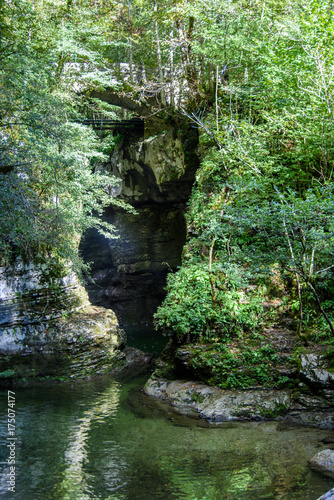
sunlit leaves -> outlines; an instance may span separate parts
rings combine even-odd
[[[59,3],[45,5],[45,10],[39,10],[39,3],[33,9],[28,2],[9,2],[2,13],[6,29],[2,31],[2,56],[5,62],[0,72],[0,204],[1,211],[0,230],[0,254],[2,263],[20,255],[29,260],[54,255],[71,261],[78,271],[82,263],[78,257],[78,244],[81,233],[89,227],[96,227],[107,237],[115,237],[113,228],[102,220],[103,207],[112,203],[114,199],[116,180],[93,169],[106,160],[100,140],[92,130],[76,122],[80,100],[74,93],[73,76],[66,65],[76,58],[79,65],[83,63],[98,64],[100,60],[83,41],[88,32],[97,35],[96,29],[89,30],[84,24],[80,34],[76,24],[69,28],[69,20],[62,10],[67,5]],[[110,117],[112,110],[106,110]]]

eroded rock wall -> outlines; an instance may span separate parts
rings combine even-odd
[[[45,264],[25,264],[20,261],[13,265],[0,268],[0,380],[44,377],[69,378],[85,377],[110,372],[120,366],[124,357],[121,350],[125,340],[123,332],[119,328],[115,314],[110,310],[91,306],[86,292],[75,275],[65,268],[59,276],[59,270]]]
[[[169,201],[175,202],[188,200],[194,177],[194,173],[198,165],[197,150],[197,134],[190,130],[188,134],[178,134],[172,129],[141,141],[137,140],[125,139],[115,151],[110,161],[109,170],[120,179],[120,194],[122,198],[133,204],[147,202],[154,202],[159,203]]]
[[[182,250],[186,237],[186,227],[184,216],[187,201],[190,195],[198,162],[197,139],[197,131],[193,129],[180,133],[171,128],[142,141],[127,137],[115,151],[106,168],[119,179],[119,186],[114,193],[132,205],[136,210],[136,214],[127,213],[123,210],[110,207],[105,213],[105,219],[114,224],[118,230],[120,239],[108,241],[92,230],[84,236],[81,247],[85,260],[92,263],[91,281],[87,286],[91,303],[114,309],[122,325],[150,325],[155,311],[165,295],[164,289],[168,271],[180,265]]]

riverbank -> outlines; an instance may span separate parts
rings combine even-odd
[[[272,420],[281,422],[288,425],[294,424],[317,427],[330,430],[334,428],[334,408],[332,403],[315,396],[296,395],[293,391],[257,389],[241,391],[237,390],[224,390],[217,387],[211,387],[194,381],[184,380],[175,380],[171,381],[161,378],[157,378],[153,375],[145,385],[146,394],[169,403],[174,407],[177,412],[198,417],[213,423],[218,423],[234,421],[257,421]]]

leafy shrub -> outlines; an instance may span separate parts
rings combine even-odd
[[[228,345],[220,343],[214,343],[204,346],[200,349],[194,349],[191,362],[193,367],[200,376],[202,380],[210,385],[215,385],[227,389],[245,389],[255,386],[259,386],[282,387],[291,384],[291,379],[285,376],[280,375],[275,369],[275,365],[283,362],[272,345],[245,345],[246,339],[239,339],[238,346],[235,344]]]
[[[237,286],[243,281],[234,268],[232,273],[222,269],[213,275],[209,270],[206,263],[184,266],[177,272],[168,276],[167,290],[168,294],[165,300],[158,310],[155,316],[156,326],[166,329],[170,329],[180,337],[190,335],[194,338],[203,337],[211,338],[217,336],[224,337],[237,334],[244,330],[254,330],[258,328],[262,320],[263,314],[262,299],[257,290],[248,290],[246,298],[245,290]]]

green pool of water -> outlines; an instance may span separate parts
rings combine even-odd
[[[153,330],[149,327],[143,327],[139,329],[134,327],[128,327],[126,330],[127,344],[131,346],[142,350],[145,352],[155,352],[157,356],[160,354],[170,338],[161,334]]]
[[[224,424],[217,427],[203,427],[199,421],[177,415],[166,408],[159,407],[141,392],[141,387],[147,378],[147,374],[139,378],[123,379],[106,378],[84,382],[15,389],[15,434],[17,438],[15,449],[15,493],[8,492],[8,461],[7,391],[1,391],[1,471],[0,496],[6,499],[35,500],[92,500],[101,499],[126,500],[175,499],[204,500],[250,500],[269,499],[292,500],[314,500],[334,486],[334,482],[312,471],[306,461],[320,450],[319,443],[330,432],[305,428],[281,428],[276,422]]]

